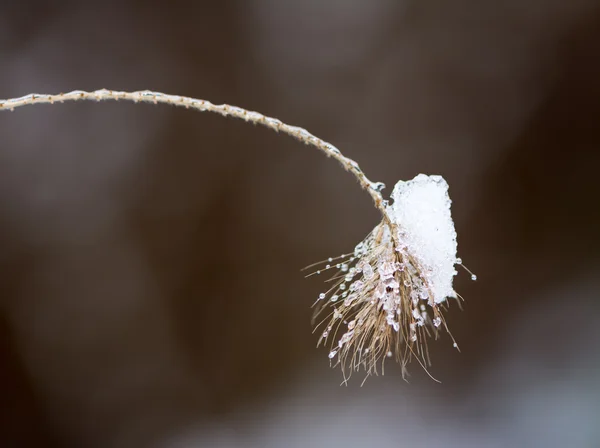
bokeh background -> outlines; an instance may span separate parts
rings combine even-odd
[[[0,98],[83,89],[151,89],[244,106],[309,129],[360,162],[368,176],[392,186],[419,173],[441,174],[449,181],[461,258],[479,277],[475,283],[462,271],[455,286],[465,299],[464,311],[453,305],[446,317],[462,352],[458,353],[447,336],[430,345],[436,384],[414,363],[407,383],[389,363],[384,377],[370,378],[361,389],[358,375],[345,388],[310,329],[311,304],[323,287],[319,279],[304,280],[301,267],[350,250],[377,224],[379,215],[351,177],[317,151],[285,137],[238,121],[161,106],[119,103],[43,105],[0,114],[0,445],[8,447],[365,447],[600,447],[600,174],[600,2],[591,0],[423,0],[255,0],[189,3],[106,0],[81,2],[3,2],[0,8]]]

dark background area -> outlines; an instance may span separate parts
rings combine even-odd
[[[323,287],[319,279],[303,280],[302,266],[351,250],[379,221],[377,212],[349,174],[315,150],[286,137],[235,120],[162,106],[121,103],[42,105],[0,114],[0,445],[74,447],[365,447],[596,447],[600,445],[600,268],[600,2],[591,0],[423,1],[369,0],[252,0],[231,2],[4,2],[0,7],[0,98],[83,89],[157,90],[246,107],[306,128],[358,161],[368,176],[389,186],[420,173],[443,175],[449,183],[461,259],[479,276],[476,283],[461,271],[454,287],[465,299],[464,310],[452,305],[446,317],[462,352],[458,353],[447,336],[430,344],[434,382],[414,363],[407,384],[397,368],[386,368],[386,375],[340,387],[341,371],[329,369],[326,349],[315,349],[310,306]]]

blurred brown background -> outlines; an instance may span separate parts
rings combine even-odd
[[[461,257],[480,279],[473,283],[461,272],[455,286],[466,300],[463,312],[454,305],[446,316],[462,353],[445,337],[431,345],[435,383],[414,363],[408,385],[393,367],[361,388],[359,375],[342,388],[340,371],[329,369],[326,350],[314,348],[309,306],[322,290],[320,279],[303,280],[300,267],[352,249],[379,220],[368,196],[331,160],[291,139],[233,120],[166,107],[120,103],[43,105],[0,114],[0,395],[2,404],[0,445],[4,447],[365,447],[600,447],[600,258],[600,2],[591,0],[423,1],[373,0],[249,0],[179,4],[164,2],[4,2],[0,7],[0,98],[83,89],[157,90],[243,106],[309,129],[360,162],[368,177],[386,182],[389,192],[396,181],[422,173],[443,175],[449,181]]]

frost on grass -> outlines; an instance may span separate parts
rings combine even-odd
[[[406,244],[407,251],[415,256],[424,270],[435,303],[441,303],[448,297],[456,297],[452,284],[453,277],[457,273],[454,267],[457,261],[457,247],[456,234],[450,210],[451,202],[448,193],[448,183],[440,176],[428,176],[420,174],[410,181],[399,181],[394,188],[391,196],[393,203],[390,207],[392,217],[400,229],[400,240]]]
[[[319,344],[330,346],[329,357],[333,363],[341,365],[346,380],[354,372],[364,368],[368,374],[377,374],[379,368],[383,369],[385,358],[394,357],[402,365],[404,373],[406,364],[414,357],[425,368],[429,363],[426,338],[437,336],[440,329],[448,330],[441,311],[448,297],[457,297],[452,285],[456,272],[455,265],[461,263],[457,256],[457,245],[455,228],[451,216],[447,182],[440,176],[428,176],[421,174],[412,180],[397,182],[391,196],[392,204],[387,207],[389,221],[384,220],[356,247],[353,253],[329,259],[314,274],[334,273],[326,282],[331,286],[317,297],[315,317],[321,316],[322,320],[316,324],[320,332]]]

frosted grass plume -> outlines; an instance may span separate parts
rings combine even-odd
[[[27,105],[87,100],[118,100],[166,104],[238,118],[291,136],[304,143],[315,147],[339,162],[343,168],[354,176],[363,190],[368,193],[383,219],[352,253],[318,264],[317,274],[333,271],[334,275],[328,280],[332,287],[320,294],[316,304],[316,317],[326,315],[316,328],[322,328],[318,344],[324,343],[330,345],[329,356],[333,364],[340,364],[346,381],[354,370],[364,369],[369,374],[382,373],[386,358],[394,357],[401,364],[404,374],[407,363],[414,357],[425,369],[429,364],[427,337],[438,335],[440,329],[448,330],[442,311],[448,297],[457,297],[451,286],[456,271],[453,266],[462,262],[456,256],[456,235],[450,213],[450,200],[447,193],[447,184],[441,177],[420,175],[408,182],[398,182],[392,194],[393,203],[389,205],[380,192],[386,187],[383,183],[370,181],[355,161],[345,156],[333,145],[315,136],[303,128],[286,124],[275,118],[227,104],[216,105],[206,100],[145,90],[130,92],[102,89],[90,92],[78,90],[62,94],[31,94],[17,98],[0,100],[0,110],[10,110]]]
[[[456,256],[457,249],[456,234],[450,212],[450,201],[447,182],[441,177],[420,174],[411,181],[397,183],[391,196],[393,203],[385,207],[391,222],[382,220],[366,238],[356,246],[354,252],[312,266],[316,271],[309,275],[333,272],[328,281],[331,285],[327,291],[320,294],[315,304],[315,319],[321,318],[316,327],[320,333],[319,344],[329,345],[329,357],[334,365],[340,365],[346,381],[354,371],[364,369],[368,375],[383,372],[386,359],[392,357],[401,364],[404,375],[409,361],[414,358],[426,369],[430,363],[427,345],[428,337],[437,337],[441,329],[449,332],[443,313],[447,298],[457,298],[451,283],[456,273],[455,265],[463,263]]]

